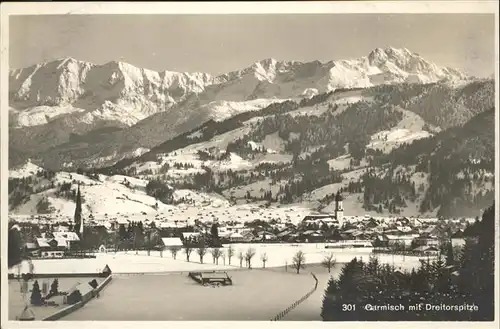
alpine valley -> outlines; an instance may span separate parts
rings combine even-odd
[[[201,218],[200,211],[207,212],[262,208],[300,212],[332,211],[336,192],[340,190],[344,196],[345,215],[477,217],[494,199],[495,114],[494,101],[494,80],[470,77],[456,69],[440,67],[405,49],[377,48],[363,58],[326,62],[309,62],[262,60],[244,69],[217,76],[204,73],[155,72],[120,62],[97,65],[68,58],[11,71],[9,82],[9,203],[12,214],[54,214],[72,216],[75,208],[74,197],[79,183],[84,201],[84,211],[94,215],[192,212],[192,218]]]

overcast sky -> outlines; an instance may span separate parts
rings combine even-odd
[[[476,76],[491,76],[494,72],[494,16],[483,14],[336,14],[316,14],[289,15],[106,15],[10,16],[10,67],[19,68],[64,57],[73,57],[80,60],[101,64],[114,60],[122,60],[139,67],[160,71],[165,70],[188,72],[200,71],[215,74],[223,73],[245,67],[259,60],[272,57],[278,60],[324,61],[364,57],[376,47],[404,47],[439,65],[458,68]]]

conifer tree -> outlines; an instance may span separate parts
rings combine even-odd
[[[453,265],[455,264],[453,247],[452,243],[448,243],[447,245],[446,254],[446,265],[448,266]]]
[[[77,193],[76,200],[75,199],[76,204],[74,216],[74,221],[75,223],[74,228],[74,232],[78,234],[80,236],[82,221],[82,216],[81,218],[82,213],[82,209],[81,196],[80,187],[78,184],[78,189]]]
[[[35,280],[33,285],[32,292],[30,299],[31,304],[34,305],[38,306],[42,305],[43,301],[42,300],[41,292],[38,281],[36,280]]]
[[[15,228],[11,228],[8,232],[8,267],[10,268],[18,264],[22,261],[22,244],[20,232]]]
[[[59,293],[58,286],[59,288],[59,283],[57,278],[56,278],[51,285],[50,292],[51,295],[56,295]]]

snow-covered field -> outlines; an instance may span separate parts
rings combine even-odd
[[[63,320],[113,320],[117,321],[138,320],[256,320],[267,321],[299,299],[313,287],[314,281],[308,272],[315,273],[319,281],[318,290],[304,304],[289,314],[284,320],[318,320],[323,293],[330,275],[337,276],[343,264],[355,257],[368,261],[370,254],[370,248],[344,249],[324,249],[325,244],[233,244],[235,253],[229,266],[229,259],[219,260],[219,265],[213,264],[209,251],[204,258],[205,264],[201,264],[195,251],[191,254],[191,262],[186,262],[184,252],[179,252],[175,261],[167,251],[161,257],[158,252],[152,252],[148,257],[145,251],[138,252],[98,254],[96,259],[76,260],[43,260],[35,261],[35,273],[70,273],[78,271],[99,271],[107,264],[114,273],[113,281],[102,291],[100,298],[93,300],[83,308],[67,316]],[[226,271],[233,280],[233,286],[214,288],[201,286],[187,277],[187,271],[219,270]],[[419,265],[418,258],[387,255],[379,255],[380,262],[392,264],[403,270],[408,270]],[[305,253],[306,266],[298,276],[292,266],[292,257],[299,249]],[[238,256],[239,252],[245,252],[250,248],[255,249],[255,255],[252,261],[252,269],[241,268]],[[337,263],[330,274],[319,264],[328,253],[333,253]],[[264,269],[261,257],[265,252],[268,259]],[[174,304],[168,296],[175,296]]]
[[[279,267],[292,264],[293,258],[296,252],[300,250],[305,254],[305,260],[306,264],[317,264],[322,262],[325,256],[333,253],[335,258],[338,263],[346,263],[356,257],[368,261],[373,249],[369,248],[333,249],[326,249],[325,247],[329,243],[320,243],[316,244],[310,243],[300,243],[296,244],[234,244],[232,245],[238,255],[240,251],[244,253],[250,248],[255,249],[255,261],[251,261],[254,267],[262,267],[261,257],[265,253],[269,259],[266,263],[266,267]],[[419,265],[418,257],[406,257],[395,255],[380,255],[379,258],[382,263],[394,264],[396,268],[409,269]]]
[[[210,251],[205,255],[203,264],[200,263],[197,253],[193,251],[190,258],[190,262],[186,262],[186,256],[183,250],[179,251],[175,261],[169,251],[164,251],[161,255],[160,251],[151,251],[149,257],[146,251],[111,252],[96,254],[96,258],[82,259],[67,259],[33,260],[34,273],[41,274],[74,273],[100,273],[107,264],[113,273],[153,273],[176,272],[231,269],[239,266],[238,253],[245,253],[250,248],[256,252],[252,262],[252,267],[257,268],[263,267],[262,257],[265,253],[268,259],[265,267],[280,267],[292,264],[293,255],[300,250],[305,253],[305,262],[309,264],[320,263],[326,255],[333,253],[337,262],[342,263],[348,262],[355,257],[361,257],[367,261],[371,253],[371,248],[335,249],[326,249],[324,243],[316,244],[303,244],[232,244],[234,255],[229,266],[229,260],[226,256],[226,262],[221,258],[218,265],[213,263]],[[410,269],[418,264],[418,257],[382,255],[379,261],[394,264],[397,268]],[[17,267],[12,268],[9,272],[15,274],[28,272],[28,264],[24,262]],[[226,255],[229,244],[223,248]]]
[[[309,274],[297,275],[291,272],[286,273],[255,269],[228,271],[234,285],[216,288],[210,287],[203,287],[188,277],[186,273],[177,273],[158,275],[130,276],[115,276],[98,298],[91,301],[83,308],[63,318],[64,321],[112,320],[117,321],[170,321],[206,321],[210,320],[229,321],[268,321],[308,292],[314,285],[314,280]]]
[[[362,101],[369,102],[373,100],[373,97],[366,97],[361,95],[362,91],[349,91],[334,95],[326,102],[308,107],[304,107],[288,113],[293,117],[300,116],[319,116],[326,112],[331,110],[336,109],[333,113],[334,115],[338,115],[347,109],[349,105]]]
[[[222,101],[217,101],[204,105],[211,114],[211,118],[215,121],[223,121],[229,118],[241,113],[253,111],[257,111],[266,107],[273,103],[286,101],[286,99],[254,99],[256,100],[244,101],[240,102]],[[202,108],[201,110],[206,110]]]
[[[386,131],[382,131],[372,136],[370,143],[366,146],[369,148],[376,149],[380,150],[385,153],[389,153],[392,149],[404,143],[409,143],[415,140],[430,137],[433,135],[428,132],[424,131],[412,131],[408,129],[394,129]]]
[[[345,154],[347,155],[344,155],[328,161],[329,167],[335,170],[344,170],[349,168],[351,163],[351,157],[349,154]]]
[[[42,168],[30,162],[27,162],[22,166],[14,170],[10,170],[9,173],[9,178],[21,178],[28,177],[34,175],[38,172],[44,168]]]
[[[415,140],[431,137],[431,133],[425,130],[426,124],[424,120],[418,115],[412,112],[399,108],[398,110],[403,114],[403,118],[396,126],[389,130],[379,132],[371,136],[371,141],[366,147],[380,150],[385,153],[389,153],[393,149],[405,143],[410,143]]]
[[[213,265],[208,254],[205,257],[206,264],[200,264],[196,252],[191,253],[191,258],[192,262],[187,262],[184,253],[180,251],[175,261],[167,250],[163,252],[163,257],[161,257],[159,252],[152,251],[149,257],[143,252],[137,255],[134,251],[128,251],[127,253],[123,252],[102,254],[96,254],[97,258],[77,259],[67,259],[33,260],[34,272],[38,274],[100,273],[107,264],[113,273],[150,273],[177,272],[201,270],[211,270],[229,268],[228,266],[218,265]],[[28,264],[22,262],[20,272],[23,273],[28,271]],[[16,267],[9,271],[15,274],[19,272],[18,268]]]
[[[337,277],[343,264],[356,256],[368,261],[370,250],[336,250],[322,249],[323,245],[318,244],[280,245],[234,244],[236,254],[232,261],[233,266],[219,266],[218,269],[225,269],[233,281],[233,286],[214,288],[201,286],[189,279],[185,273],[176,273],[152,275],[116,275],[98,299],[92,301],[84,308],[64,318],[64,320],[193,320],[254,320],[267,321],[299,299],[313,287],[314,281],[308,272],[314,272],[319,280],[318,290],[301,306],[289,314],[284,320],[320,320],[319,316],[323,293],[330,275]],[[417,257],[403,257],[385,255],[378,257],[382,262],[392,264],[401,269],[410,269],[419,263]],[[252,270],[245,269],[237,270],[239,266],[238,251],[246,251],[249,247],[254,248],[256,252],[252,264]],[[306,266],[298,276],[291,266],[293,254],[299,250],[305,251]],[[338,263],[330,273],[318,264],[328,252],[333,252]],[[265,270],[260,257],[265,252],[268,257]],[[124,308],[135,301],[139,302],[127,312],[123,312]],[[175,303],[163,301],[175,294]]]
[[[277,182],[273,185],[271,179],[264,179],[266,180],[259,181],[246,185],[242,186],[234,187],[230,189],[223,191],[224,196],[229,197],[244,198],[248,191],[252,197],[262,197],[265,192],[271,191],[274,198],[280,191],[280,187],[285,185],[286,181]]]
[[[306,267],[306,272],[313,272],[318,280],[318,288],[310,297],[300,304],[285,316],[282,321],[322,321],[321,312],[323,301],[325,291],[328,285],[328,282],[331,277],[338,278],[343,264],[337,264],[331,269],[331,273],[328,273],[324,268],[319,265],[311,265]]]

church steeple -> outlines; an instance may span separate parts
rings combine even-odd
[[[338,191],[335,197],[335,217],[341,226],[342,226],[343,222],[343,210],[344,212],[343,205],[343,198],[340,192],[341,191]]]
[[[337,191],[335,198],[336,203],[344,201],[343,200],[343,198],[340,192],[341,191]]]
[[[80,186],[78,183],[78,189],[76,199],[75,201],[76,203],[74,218],[74,224],[75,222],[74,231],[81,236],[83,233],[83,225],[81,213],[82,213],[82,208],[81,197]]]

